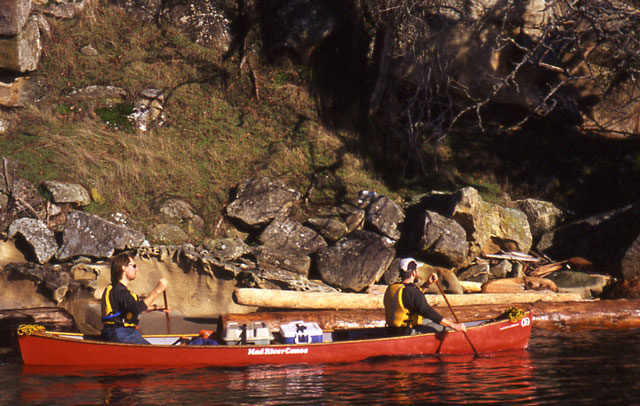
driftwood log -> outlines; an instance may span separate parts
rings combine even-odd
[[[38,324],[44,326],[46,329],[54,331],[77,331],[73,318],[66,310],[56,307],[37,307],[39,308],[17,309],[10,309],[0,310],[0,346],[15,345],[15,331],[20,324]]]
[[[540,329],[569,331],[588,330],[607,330],[640,328],[640,300],[597,300],[593,301],[545,302],[512,304],[514,307],[533,311],[533,326]],[[231,314],[221,316],[218,323],[218,329],[224,328],[228,322],[237,322],[241,324],[259,321],[265,322],[272,331],[278,331],[279,325],[294,321],[317,322],[324,330],[338,330],[348,328],[381,327],[385,325],[384,309],[361,309],[359,310],[311,310],[303,312],[295,311],[262,312],[246,314]],[[463,306],[454,307],[456,314],[461,321],[495,318],[512,305],[494,304],[485,305]],[[446,306],[434,306],[437,311],[445,317],[452,318],[450,311]]]
[[[341,309],[383,309],[383,294],[343,293],[315,292],[307,292],[284,290],[241,288],[234,291],[237,304],[267,308],[296,309],[330,309],[334,310]],[[459,294],[450,294],[446,296],[453,306],[461,306],[486,304],[507,305],[514,303],[533,303],[538,301],[551,302],[558,302],[577,301],[582,299],[581,294],[571,293],[556,293],[549,291],[526,291],[515,293]],[[427,294],[426,297],[429,304],[433,306],[446,306],[442,295]]]

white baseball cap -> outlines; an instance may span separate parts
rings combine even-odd
[[[403,272],[409,272],[417,268],[417,262],[414,258],[408,257],[401,260],[399,265],[399,269]]]

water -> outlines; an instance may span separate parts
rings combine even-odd
[[[528,350],[508,352],[479,357],[465,356],[430,357],[378,360],[348,364],[245,367],[232,369],[204,368],[183,370],[159,369],[92,371],[43,367],[27,367],[16,362],[0,364],[0,405],[211,405],[222,404],[245,405],[323,405],[492,404],[521,404],[525,405],[568,404],[628,405],[640,403],[640,345],[637,339],[640,330],[621,331],[549,332],[534,329]]]

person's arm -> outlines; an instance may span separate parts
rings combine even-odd
[[[155,305],[152,306],[153,303],[158,296],[165,291],[168,286],[168,281],[163,278],[158,281],[157,286],[142,300],[148,308],[155,306],[156,311],[161,308]],[[169,310],[163,308],[163,310]]]
[[[466,326],[461,323],[455,323],[445,318],[429,305],[424,296],[418,289],[405,289],[405,291],[409,290],[409,296],[407,299],[413,302],[416,307],[418,305],[419,313],[422,317],[427,318],[438,324],[451,328],[457,331],[466,331]],[[431,274],[437,279],[435,274]],[[429,281],[433,280],[430,276]],[[403,294],[403,301],[405,298]]]
[[[443,318],[440,322],[439,324],[446,327],[452,328],[453,330],[466,332],[466,326],[462,323],[456,323],[452,321],[445,318]]]
[[[429,305],[423,293],[414,285],[410,285],[405,288],[403,292],[403,301],[409,310],[420,315],[424,318],[430,319],[435,323],[439,324],[443,318],[438,312]]]

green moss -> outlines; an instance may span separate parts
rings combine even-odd
[[[122,103],[109,107],[96,108],[95,112],[102,120],[108,128],[120,130],[127,132],[132,132],[133,128],[128,116],[133,113],[133,104],[120,104]]]

